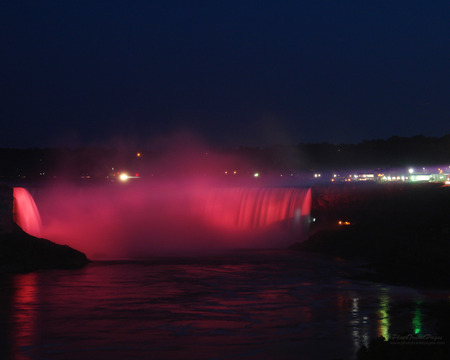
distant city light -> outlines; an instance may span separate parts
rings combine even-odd
[[[345,221],[339,220],[338,223],[338,225],[343,226],[349,226],[351,223],[349,221]]]
[[[122,181],[127,181],[129,177],[128,176],[126,173],[122,173],[121,175],[120,173],[119,179]]]
[[[414,170],[413,168],[409,168],[408,170],[409,174],[411,174],[415,171]]]
[[[259,173],[257,172],[256,172],[252,175],[256,178],[259,177]]]

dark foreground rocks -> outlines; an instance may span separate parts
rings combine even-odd
[[[48,240],[34,237],[26,233],[17,226],[12,233],[4,233],[0,235],[0,272],[29,272],[44,269],[74,269],[84,267],[89,261],[85,254],[66,245],[58,245]]]

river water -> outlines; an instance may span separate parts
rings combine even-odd
[[[0,358],[9,359],[290,359],[352,359],[360,346],[381,335],[387,338],[399,333],[418,334],[433,334],[434,320],[428,317],[423,307],[424,302],[448,298],[449,294],[443,291],[423,290],[352,280],[346,277],[348,268],[345,262],[314,255],[280,250],[252,250],[200,256],[164,257],[93,262],[83,269],[66,271],[52,270],[27,274],[1,275],[0,280],[2,290],[0,297]]]

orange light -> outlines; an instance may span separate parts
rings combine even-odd
[[[136,155],[136,157],[139,157],[137,158],[141,157],[141,153],[139,152],[137,152]]]
[[[343,226],[341,225],[348,226],[352,224],[348,221],[344,221],[340,220],[338,221],[338,225],[339,225]]]

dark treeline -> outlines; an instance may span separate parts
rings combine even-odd
[[[283,146],[274,146],[261,149],[249,148],[241,148],[237,151],[257,161],[263,161],[266,165],[276,168],[286,169],[290,168],[302,170],[326,170],[368,168],[390,168],[419,165],[438,165],[450,162],[450,134],[439,138],[434,137],[416,136],[407,138],[395,136],[385,140],[366,140],[357,144],[341,144],[337,145],[326,143],[301,143],[296,146],[289,147]]]
[[[435,137],[416,136],[407,138],[394,136],[386,140],[366,140],[356,144],[302,143],[295,146],[276,145],[264,148],[248,147],[240,147],[236,149],[212,150],[206,151],[182,149],[183,161],[176,161],[177,153],[168,155],[166,151],[144,151],[137,157],[138,149],[124,151],[103,147],[94,147],[74,149],[62,148],[42,148],[18,149],[0,148],[0,176],[4,178],[11,177],[24,177],[29,178],[58,176],[70,178],[88,174],[91,178],[104,178],[114,172],[123,170],[149,172],[157,174],[163,172],[170,173],[168,169],[182,165],[186,168],[191,167],[211,172],[221,172],[225,169],[236,169],[240,171],[285,172],[326,171],[352,169],[384,169],[408,166],[430,166],[450,163],[450,134],[439,138]]]

